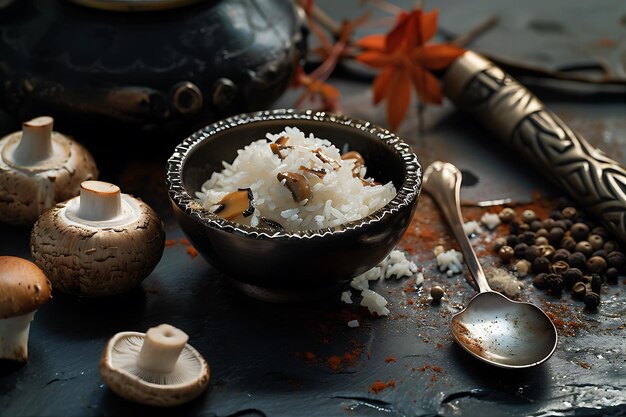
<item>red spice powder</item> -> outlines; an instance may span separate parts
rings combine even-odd
[[[331,369],[337,371],[341,363],[341,358],[340,358],[337,356],[330,356],[327,361],[329,366]]]
[[[407,299],[407,303],[408,305],[412,305],[414,304],[414,300],[410,299],[408,301]]]
[[[398,360],[395,357],[391,356],[385,358],[385,362],[390,363],[395,362]]]
[[[167,248],[172,247],[178,244],[185,246],[186,251],[188,255],[192,258],[194,258],[198,256],[198,252],[197,251],[191,244],[188,239],[184,238],[182,238],[177,241],[173,239],[167,239],[165,242],[165,247]]]
[[[362,349],[360,348],[354,348],[352,351],[344,353],[344,354],[341,359],[342,363],[346,366],[354,366],[358,360],[362,353]]]
[[[391,380],[385,383],[385,382],[378,380],[380,381],[375,381],[370,387],[368,390],[368,394],[373,392],[377,394],[387,388],[395,388],[396,385],[394,380]]]
[[[189,245],[189,246],[186,247],[186,252],[192,257],[190,258],[194,258],[198,256],[198,254],[197,250],[193,247]]]

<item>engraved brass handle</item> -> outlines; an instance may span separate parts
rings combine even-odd
[[[622,242],[626,242],[626,169],[603,152],[590,144],[580,135],[567,126],[559,117],[547,110],[543,103],[528,90],[489,60],[469,50],[454,62],[444,75],[444,92],[456,105],[472,114],[485,126],[496,133],[501,139],[522,154],[568,194],[571,198],[604,223]]]

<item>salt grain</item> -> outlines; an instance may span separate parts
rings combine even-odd
[[[482,230],[478,222],[474,221],[469,221],[465,223],[464,222],[463,228],[466,235],[469,236],[477,234],[482,233]]]
[[[360,325],[358,320],[352,320],[347,323],[348,327],[353,328],[359,327],[359,325]]]
[[[351,293],[349,290],[348,291],[344,291],[341,295],[341,301],[347,304],[352,304]]]
[[[501,221],[498,215],[494,213],[484,213],[480,220],[482,224],[486,226],[489,230],[492,230],[496,228],[501,222]]]
[[[385,307],[388,302],[384,297],[377,293],[373,291],[365,288],[362,292],[363,297],[360,304],[362,306],[367,307],[370,313],[374,313],[380,316],[387,316],[390,311]]]
[[[462,272],[463,268],[463,255],[459,252],[453,249],[439,254],[436,258],[438,266],[440,271],[445,272],[447,271],[449,277],[450,276]]]

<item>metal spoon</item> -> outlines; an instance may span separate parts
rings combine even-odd
[[[475,253],[462,227],[462,219],[459,201],[462,176],[459,170],[451,163],[435,162],[428,167],[424,175],[424,190],[429,193],[441,210],[460,246],[470,273],[480,291],[470,302],[466,308],[453,316],[451,323],[452,333],[457,343],[476,358],[493,365],[504,368],[525,368],[538,365],[546,361],[556,349],[558,336],[554,324],[542,310],[533,304],[513,301],[498,293],[491,290]]]

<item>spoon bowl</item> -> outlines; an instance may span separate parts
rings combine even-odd
[[[540,364],[552,355],[556,347],[556,334],[551,322],[546,322],[544,313],[532,304],[512,301],[497,292],[483,292],[475,296],[470,302],[467,308],[453,316],[451,324],[452,332],[456,342],[472,355],[493,365],[514,368],[522,368]]]
[[[452,332],[457,343],[475,357],[489,364],[504,368],[526,368],[538,365],[549,359],[556,349],[558,337],[554,324],[542,310],[533,304],[513,301],[502,295],[491,290],[479,261],[462,227],[462,217],[460,209],[460,186],[462,179],[460,171],[451,163],[435,162],[428,167],[424,175],[424,190],[429,193],[441,210],[460,246],[471,276],[480,291],[469,303],[465,309],[453,316],[451,324]]]

